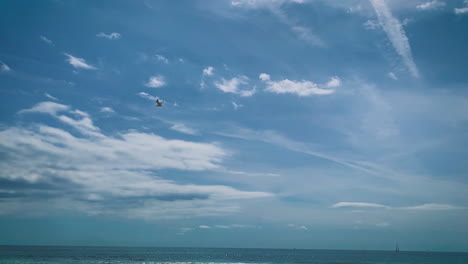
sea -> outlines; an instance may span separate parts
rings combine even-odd
[[[468,264],[468,253],[431,252],[389,251],[328,250],[280,249],[243,249],[221,248],[162,248],[140,247],[79,247],[57,246],[0,246],[0,263],[11,264],[27,264],[31,263],[54,264],[165,264],[276,264],[396,264]]]

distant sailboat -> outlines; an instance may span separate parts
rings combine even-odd
[[[397,242],[395,252],[400,252],[400,250],[398,244]]]

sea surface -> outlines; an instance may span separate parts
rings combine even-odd
[[[0,263],[11,264],[27,264],[32,263],[55,264],[96,264],[181,264],[236,264],[247,263],[260,264],[264,263],[275,264],[362,264],[366,263],[387,264],[405,264],[409,263],[422,264],[468,264],[468,253],[415,252],[369,251],[325,250],[279,249],[235,249],[213,248],[160,248],[126,247],[68,247],[46,246],[0,246]]]

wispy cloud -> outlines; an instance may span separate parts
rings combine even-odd
[[[145,92],[139,92],[138,95],[143,98],[154,101],[158,99],[158,97],[153,96]]]
[[[292,228],[299,230],[308,230],[309,228],[303,225],[289,224],[288,223],[287,227]]]
[[[464,3],[464,7],[460,8],[455,8],[454,10],[455,14],[459,15],[468,14],[468,0],[466,0],[462,3]]]
[[[254,9],[265,9],[270,11],[279,18],[280,21],[288,26],[292,32],[296,34],[298,38],[312,45],[317,46],[325,46],[325,42],[316,34],[309,28],[299,25],[298,25],[290,19],[288,17],[282,9],[282,6],[289,4],[303,4],[307,1],[301,0],[240,0],[231,1],[231,6],[235,8]]]
[[[330,89],[319,88],[317,84],[313,82],[304,80],[300,81],[293,81],[288,79],[284,79],[279,81],[272,81],[270,75],[263,73],[259,77],[267,86],[265,90],[269,92],[280,94],[290,93],[291,94],[295,94],[299,96],[321,95],[325,95],[334,93],[334,90]],[[337,87],[341,85],[341,80],[337,77],[331,77],[333,78],[322,87],[331,88]]]
[[[241,104],[239,104],[237,103],[233,101],[230,103],[232,103],[234,110],[237,110],[242,107],[244,106]]]
[[[42,184],[53,181],[57,187],[53,190],[61,193],[61,197],[73,203],[71,207],[94,214],[109,214],[129,217],[148,218],[189,217],[228,214],[237,212],[240,208],[230,201],[255,198],[270,197],[270,193],[250,191],[241,191],[225,185],[211,185],[181,184],[158,177],[153,172],[162,169],[172,169],[194,171],[217,169],[227,155],[226,150],[214,143],[202,143],[164,138],[155,134],[132,131],[119,133],[114,136],[105,135],[94,123],[88,113],[63,105],[52,102],[42,102],[29,109],[21,110],[21,114],[34,113],[45,113],[65,125],[64,129],[40,124],[30,127],[15,127],[3,128],[0,132],[0,148],[5,162],[0,163],[0,170],[7,173],[0,175],[3,180],[28,183],[29,192],[39,192]],[[43,209],[51,203],[37,196],[34,202],[43,202]],[[74,192],[68,192],[69,188],[73,188]],[[74,130],[73,134],[66,130]]]
[[[209,66],[203,69],[201,78],[200,83],[200,88],[205,89],[207,85],[206,84],[205,78],[208,76],[212,76],[214,74],[214,70],[216,70],[211,66]]]
[[[365,29],[370,30],[375,30],[380,28],[381,27],[378,21],[374,20],[367,20],[363,25]]]
[[[398,80],[398,78],[395,73],[391,72],[390,71],[387,75],[388,77],[394,80]]]
[[[58,100],[59,99],[55,97],[46,92],[45,94],[44,92],[44,96],[45,96],[50,99],[54,100]]]
[[[431,203],[429,204],[424,204],[416,206],[404,207],[400,208],[402,209],[409,210],[449,210],[464,209],[464,207],[455,206],[447,204],[439,204]]]
[[[157,60],[165,64],[169,64],[169,60],[165,57],[161,55],[157,54],[155,56]]]
[[[389,209],[412,210],[425,210],[429,211],[444,210],[449,210],[466,209],[465,207],[461,207],[447,204],[440,204],[432,203],[406,207],[393,207],[385,205],[373,203],[361,202],[341,202],[335,204],[330,207],[333,208],[378,208]]]
[[[51,40],[44,36],[40,36],[40,39],[44,42],[52,46],[55,46],[53,42]]]
[[[420,10],[426,11],[427,10],[434,10],[446,6],[446,3],[441,1],[433,0],[434,1],[430,1],[422,3],[416,6],[417,9]]]
[[[171,122],[172,124],[170,128],[171,129],[178,132],[190,135],[198,135],[199,133],[200,132],[196,129],[189,127],[186,125],[182,123],[178,122]]]
[[[382,27],[396,51],[401,57],[404,63],[410,72],[414,77],[419,77],[419,72],[414,62],[412,54],[410,45],[407,37],[402,25],[392,14],[389,8],[384,0],[370,0],[379,20]]]
[[[107,113],[113,113],[115,112],[112,108],[108,107],[101,107],[100,112]]]
[[[97,68],[91,65],[87,64],[85,60],[82,58],[74,57],[73,55],[66,53],[63,54],[69,58],[67,60],[74,68],[79,69],[96,70]]]
[[[206,67],[208,68],[203,69],[203,73],[202,71],[203,76],[212,76],[214,73],[214,68],[211,66]]]
[[[160,75],[154,75],[156,76],[151,76],[147,82],[146,81],[145,86],[152,88],[158,88],[166,85],[166,82],[164,77]]]
[[[390,223],[386,222],[379,222],[381,223],[377,223],[376,226],[379,227],[383,228],[391,226],[390,225]]]
[[[239,95],[243,97],[249,97],[253,95],[256,91],[255,86],[254,88],[249,90],[241,89],[242,86],[247,86],[249,83],[249,79],[245,76],[239,76],[231,79],[226,79],[222,78],[221,81],[215,81],[214,84],[218,89],[226,93],[231,93]]]
[[[385,205],[373,203],[359,202],[340,202],[330,206],[333,208],[391,208]]]
[[[121,34],[116,32],[110,33],[111,34],[106,34],[102,32],[101,32],[96,35],[96,36],[100,38],[106,38],[112,40],[116,40],[121,38]]]
[[[0,72],[7,72],[11,71],[11,69],[8,65],[1,61],[0,62]]]

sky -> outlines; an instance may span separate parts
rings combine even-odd
[[[468,1],[458,0],[253,0],[109,1],[74,0],[12,1],[0,1],[0,234],[0,244],[136,246],[177,246],[393,250],[397,242],[403,250],[468,251],[468,50]],[[164,102],[163,107],[155,107],[156,98]]]

